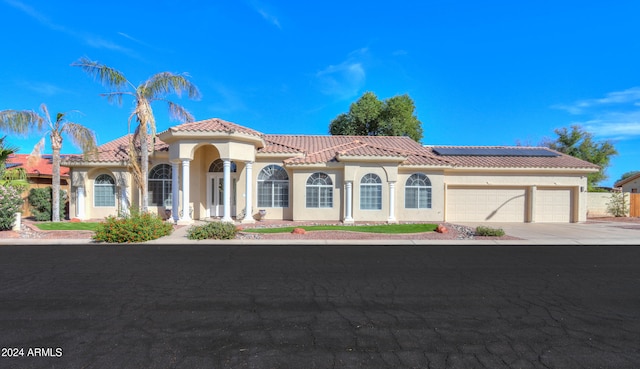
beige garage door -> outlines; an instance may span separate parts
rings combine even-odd
[[[572,193],[571,189],[539,189],[536,191],[535,198],[535,222],[570,222],[572,213]]]
[[[524,222],[526,210],[526,193],[525,189],[502,188],[449,188],[447,191],[447,221],[497,222]]]

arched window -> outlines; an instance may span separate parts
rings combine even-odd
[[[164,206],[171,201],[172,195],[172,172],[170,164],[161,164],[152,168],[149,174],[148,181],[148,205],[153,206]]]
[[[362,177],[360,184],[360,209],[365,210],[382,210],[382,183],[380,178],[377,174],[369,173]]]
[[[223,160],[221,159],[216,159],[210,166],[208,171],[211,172],[223,172]],[[230,172],[234,173],[237,171],[237,167],[235,163],[236,162],[231,161],[230,166]]]
[[[405,185],[405,208],[424,209],[430,209],[432,206],[432,188],[430,180],[425,174],[419,173],[415,173],[408,178]]]
[[[318,172],[311,175],[306,182],[306,208],[331,208],[333,205],[332,198],[333,200],[333,188],[331,178],[325,173]]]
[[[288,207],[289,189],[289,180],[288,175],[285,169],[277,165],[270,165],[266,167],[259,173],[257,183],[257,198],[258,207]]]
[[[115,199],[116,191],[115,182],[114,178],[109,175],[105,174],[101,174],[94,180],[94,206],[99,207],[110,207],[115,206]]]

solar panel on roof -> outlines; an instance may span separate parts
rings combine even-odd
[[[5,166],[7,169],[16,167],[22,165],[19,163],[5,163]]]
[[[460,147],[438,147],[433,149],[433,151],[440,155],[447,156],[505,156],[528,157],[556,157],[561,155],[544,148],[510,148],[506,147],[500,148],[482,148]]]

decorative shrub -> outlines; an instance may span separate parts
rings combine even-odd
[[[481,226],[477,226],[475,234],[476,233],[477,236],[482,236],[497,237],[504,236],[505,234],[504,230],[500,228],[494,228]]]
[[[164,221],[159,216],[149,213],[132,212],[131,215],[121,218],[117,218],[113,216],[107,217],[104,222],[99,224],[92,238],[97,241],[112,243],[132,243],[143,242],[156,239],[171,234],[173,230],[173,224]]]
[[[612,192],[610,200],[607,204],[607,209],[609,213],[616,217],[625,217],[629,211],[629,205],[626,201],[624,193],[620,192]]]
[[[226,239],[235,239],[238,230],[233,223],[225,222],[211,222],[204,225],[193,226],[187,230],[187,238],[191,240],[217,239],[221,240]]]
[[[30,190],[27,200],[31,208],[31,211],[36,221],[50,221],[52,218],[52,187],[48,187],[44,188],[34,188]],[[60,218],[64,219],[65,214],[66,192],[60,189]]]
[[[0,186],[0,231],[11,229],[13,227],[15,220],[15,213],[20,211],[23,201],[20,194],[14,186],[4,184]]]

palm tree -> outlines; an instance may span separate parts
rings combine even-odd
[[[85,155],[94,155],[97,151],[97,147],[95,135],[93,131],[77,123],[66,120],[66,113],[57,113],[55,122],[52,121],[45,103],[40,105],[41,114],[30,110],[8,110],[0,111],[0,129],[23,134],[34,128],[40,131],[47,126],[50,136],[53,157],[52,176],[52,221],[56,222],[60,221],[60,151],[62,147],[63,135],[64,134],[71,138],[73,144],[81,149]]]
[[[166,95],[173,93],[180,97],[185,91],[190,99],[197,99],[201,96],[198,88],[187,79],[188,74],[176,74],[169,72],[162,72],[156,74],[137,86],[132,83],[119,71],[98,62],[83,57],[71,65],[79,67],[106,87],[111,89],[111,92],[100,95],[108,98],[109,102],[117,102],[121,107],[123,95],[133,95],[135,107],[129,118],[129,128],[131,125],[131,121],[135,118],[137,126],[129,144],[129,164],[135,179],[140,188],[142,196],[142,212],[146,212],[148,208],[147,183],[149,148],[149,141],[153,142],[156,134],[156,124],[151,105],[153,101],[167,101],[170,118],[183,122],[193,122],[194,118],[184,107],[166,99]],[[139,140],[139,146],[136,145],[136,140]]]
[[[4,136],[0,138],[0,178],[2,178],[4,173],[6,169],[5,167],[5,163],[9,156],[13,154],[18,151],[18,147],[11,146],[6,143],[5,142],[6,136]]]

